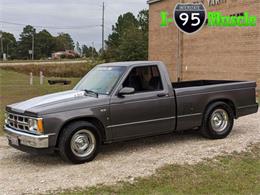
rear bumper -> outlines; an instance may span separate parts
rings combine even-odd
[[[251,114],[259,112],[258,111],[258,105],[257,103],[252,105],[240,107],[237,108],[237,118],[240,117]]]
[[[18,148],[18,150],[20,146],[25,146],[37,149],[41,149],[48,148],[49,146],[49,137],[52,135],[33,135],[28,133],[22,132],[17,131],[10,128],[6,126],[4,126],[4,130],[8,140],[11,146],[17,146],[14,148]],[[12,143],[12,140],[15,140],[13,139],[17,140],[17,143],[15,144]]]

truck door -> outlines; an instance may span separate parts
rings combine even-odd
[[[174,105],[175,103],[173,97],[170,97],[168,93],[168,86],[163,85],[161,74],[157,65],[152,65],[150,66],[141,66],[133,67],[125,78],[120,84],[121,88],[130,87],[135,89],[135,93],[120,97],[116,94],[111,98],[110,107],[110,117],[111,125],[108,127],[112,129],[113,138],[118,139],[125,139],[133,137],[152,135],[165,133],[173,130],[175,123],[175,112]]]

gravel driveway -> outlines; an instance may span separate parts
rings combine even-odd
[[[8,147],[6,139],[0,136],[0,189],[1,195],[6,194],[10,195],[14,194],[31,193],[44,193],[46,191],[89,186],[103,183],[106,184],[111,184],[121,180],[128,181],[133,181],[135,177],[151,175],[158,168],[166,164],[179,163],[195,163],[207,158],[211,158],[217,155],[229,153],[236,151],[240,152],[246,149],[250,145],[254,143],[260,142],[260,112],[257,114],[242,118],[236,121],[233,131],[228,138],[221,140],[209,140],[202,138],[195,132],[190,132],[167,135],[127,142],[108,145],[102,147],[101,152],[93,162],[80,165],[72,165],[62,162],[59,157],[54,155],[46,156],[36,156],[27,154]]]

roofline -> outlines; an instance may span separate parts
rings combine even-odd
[[[162,0],[148,0],[147,3],[148,4],[152,4],[160,1]]]

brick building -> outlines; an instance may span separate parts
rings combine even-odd
[[[179,79],[182,80],[207,79],[226,79],[249,80],[254,80],[258,82],[258,88],[260,84],[260,0],[209,0],[195,0],[191,1],[185,0],[148,0],[150,17],[149,20],[149,60],[161,60],[167,65],[172,80],[175,81]],[[174,24],[171,24],[167,27],[160,27],[161,20],[160,11],[167,11],[172,18],[173,10],[177,2],[193,2],[198,1],[203,2],[208,11],[219,11],[226,15],[240,14],[246,11],[251,15],[257,16],[257,27],[209,27],[205,25],[201,31],[191,35],[187,35],[180,32]]]

